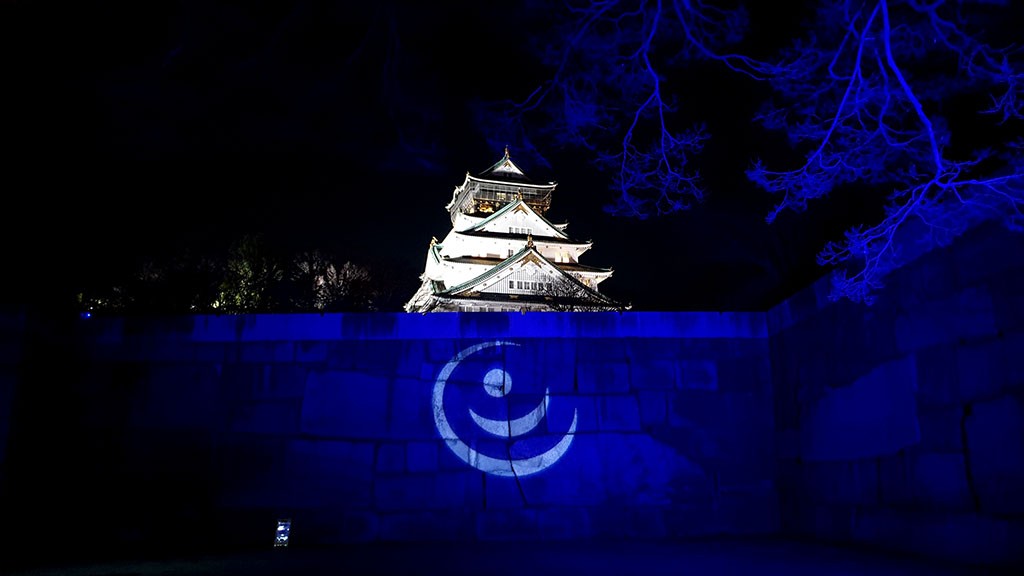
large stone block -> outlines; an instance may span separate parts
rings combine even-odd
[[[488,505],[494,503],[504,506],[591,506],[599,504],[607,499],[609,494],[603,482],[607,468],[603,459],[615,455],[607,453],[617,446],[603,440],[604,435],[577,436],[564,456],[543,471],[516,479],[492,477],[487,477]]]
[[[458,314],[459,331],[463,338],[502,338],[509,333],[511,314],[491,314]]]
[[[351,341],[330,341],[326,343],[326,355],[322,369],[337,371],[350,371],[355,370],[355,363],[358,352]]]
[[[401,364],[404,352],[401,341],[383,340],[363,340],[365,341],[349,342],[350,353],[354,354],[354,360],[352,366],[352,370],[371,375],[386,377],[392,377],[396,375]]]
[[[393,338],[395,334],[395,329],[399,326],[397,314],[349,313],[334,315],[340,322],[340,335],[343,340],[381,340]]]
[[[644,435],[602,434],[594,437],[594,448],[599,452],[597,489],[603,489],[607,494],[608,501],[628,505],[667,505],[682,499],[689,499],[692,493],[703,493],[707,485],[707,477],[702,467],[682,454],[673,447]]]
[[[372,502],[371,493],[374,470],[374,444],[326,440],[292,440],[287,444],[284,491],[288,502],[293,506],[343,506],[347,508],[369,508]]]
[[[965,409],[959,405],[936,407],[919,406],[918,415],[921,432],[920,450],[931,452],[962,454],[963,449],[962,436],[962,421]]]
[[[896,318],[895,325],[897,343],[901,352],[912,352],[935,345],[956,342],[962,339],[978,338],[996,335],[994,307],[991,296],[986,289],[979,287],[965,289],[955,296],[908,309]]]
[[[884,456],[877,458],[879,474],[878,483],[879,499],[884,506],[901,507],[909,507],[915,505],[913,455],[908,455],[906,451],[902,451],[896,454]]]
[[[720,463],[732,457],[733,451],[744,438],[752,440],[759,436],[771,443],[770,427],[766,420],[755,420],[743,419],[744,416],[758,416],[754,410],[729,396],[710,393],[696,394],[678,394],[670,400],[670,429],[651,431],[658,439],[672,446],[681,453],[697,461]]]
[[[962,454],[936,453],[917,453],[913,461],[914,500],[920,505],[935,510],[967,511],[973,509],[973,500],[967,480],[967,470]]]
[[[439,437],[436,427],[433,414],[435,409],[432,405],[432,394],[435,383],[421,380],[398,378],[391,382],[390,406],[387,417],[388,437],[396,439],[425,440]]]
[[[678,387],[682,389],[693,390],[702,390],[713,391],[718,390],[718,367],[715,361],[707,360],[701,361],[685,360],[680,363],[681,372],[681,376],[678,381]]]
[[[827,338],[827,345],[822,355],[832,364],[828,369],[831,385],[842,385],[853,381],[880,364],[892,359],[894,351],[898,349],[894,327],[896,314],[894,308],[882,306],[878,301],[874,306],[866,308],[861,304],[844,300],[836,304],[836,321],[822,325],[823,337]]]
[[[1007,375],[1003,361],[1004,356],[1003,340],[992,338],[983,341],[957,346],[957,376],[958,400],[962,403],[970,402],[975,400],[991,398],[999,394],[1006,387]]]
[[[474,471],[453,471],[433,474],[409,474],[398,476],[379,476],[375,479],[373,489],[373,501],[376,509],[382,511],[402,511],[482,508],[483,502],[483,489],[481,475]]]
[[[629,371],[622,375],[628,376],[628,383],[632,389],[642,391],[672,389],[678,386],[681,371],[678,360],[652,360],[647,362],[633,364],[628,367]],[[620,386],[617,391],[625,391]],[[608,390],[612,393],[616,390]]]
[[[131,414],[131,425],[137,428],[210,428],[216,421],[219,391],[217,369],[210,366],[182,364],[162,365],[149,366],[148,377],[143,386],[138,388]]]
[[[387,438],[388,380],[355,372],[333,371],[311,371],[308,375],[301,419],[302,432],[313,436],[354,439],[378,439]]]
[[[306,379],[309,368],[295,364],[276,364],[263,366],[263,373],[262,386],[253,396],[258,399],[301,399],[305,395]]]
[[[581,394],[612,394],[628,392],[631,380],[630,365],[625,362],[580,362],[577,366],[576,387]]]
[[[377,450],[375,470],[379,473],[400,473],[406,471],[406,456],[405,451],[406,445],[403,441],[393,443],[381,443],[377,445]]]
[[[777,430],[798,430],[800,426],[801,406],[799,401],[798,386],[795,381],[779,379],[774,379],[772,383],[772,389],[774,425]]]
[[[628,359],[631,364],[639,365],[676,360],[680,356],[681,344],[679,339],[675,338],[641,338],[627,340]]]
[[[474,344],[471,342],[461,342],[449,339],[432,338],[426,342],[426,362],[437,365],[438,369],[453,358],[458,352],[468,346]]]
[[[913,261],[911,265],[898,270],[892,277],[888,285],[900,308],[910,308],[951,296],[958,288],[955,266],[947,250],[932,250]]]
[[[1024,514],[1024,423],[1024,400],[1018,395],[1007,395],[993,400],[974,404],[966,421],[967,443],[967,453],[973,484],[982,510],[986,513],[1000,515]]]
[[[245,363],[287,363],[294,362],[295,358],[294,343],[290,342],[247,342],[238,348],[238,361]]]
[[[922,406],[944,406],[957,405],[959,396],[958,371],[957,359],[958,357],[956,344],[948,343],[934,346],[920,350],[914,354],[916,360],[915,364],[917,376],[917,398]]]
[[[577,343],[577,361],[579,365],[609,362],[628,362],[629,358],[627,342],[623,339],[618,337],[610,338],[589,338],[579,339]]]
[[[638,404],[640,419],[640,423],[642,428],[665,426],[668,424],[668,401],[666,392],[658,390],[642,390],[637,392],[636,396]]]
[[[879,366],[849,386],[830,389],[826,396],[813,405],[801,429],[801,456],[808,461],[851,460],[895,453],[903,448],[917,444],[920,440],[914,393],[916,385],[916,371],[913,357],[909,356]]]
[[[410,442],[406,445],[407,467],[409,471],[414,473],[423,472],[435,472],[438,468],[438,451],[440,447],[440,441],[432,441],[428,442]]]
[[[765,535],[777,533],[781,525],[778,495],[770,483],[765,483],[720,490],[716,500],[715,512],[717,523],[725,533],[735,535]]]
[[[879,489],[881,502],[888,506],[950,511],[968,511],[973,509],[973,502],[963,456],[956,453],[931,453],[914,450],[879,459]]]
[[[418,340],[401,340],[393,344],[397,353],[396,364],[391,367],[395,376],[414,379],[422,377],[422,370],[427,361],[427,351],[425,342]]]
[[[988,223],[968,232],[951,247],[956,276],[961,286],[972,286],[984,281],[989,281],[1020,269],[1024,263],[1011,255],[1024,254],[1024,235],[1012,232],[999,225]]]
[[[294,354],[295,352],[295,361],[301,363],[321,363],[326,362],[328,355],[328,343],[321,341],[300,341],[295,343]]]
[[[861,508],[858,512],[852,535],[854,541],[886,550],[922,555],[926,557],[977,566],[982,570],[987,566],[998,567],[1019,566],[1024,560],[1024,526],[1020,521],[1001,519],[969,513],[955,513],[885,508]]]
[[[813,503],[826,505],[870,505],[877,504],[879,499],[878,488],[878,463],[870,458],[853,461],[831,462],[808,462],[802,466],[801,489]]]
[[[514,508],[512,509],[527,508],[536,504],[533,500],[537,494],[531,489],[527,491],[525,485],[513,477],[504,477],[481,474],[481,481],[484,487],[484,496],[483,507],[488,510]]]
[[[716,363],[717,381],[717,389],[727,393],[746,393],[759,395],[766,398],[770,396],[771,388],[771,369],[769,359],[766,354],[765,356],[753,356]]]
[[[636,397],[632,395],[608,395],[597,398],[599,411],[598,418],[598,425],[601,432],[616,431],[623,431],[627,432],[640,430],[640,416]]]
[[[221,401],[228,405],[240,402],[255,400],[266,386],[265,379],[265,367],[254,364],[244,364],[229,363],[219,367],[219,394]],[[125,374],[122,378],[129,379],[131,375]],[[140,365],[139,369],[148,368]]]

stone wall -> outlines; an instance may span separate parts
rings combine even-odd
[[[454,313],[219,316],[157,319],[91,318],[32,331],[19,363],[26,373],[11,430],[9,494],[13,515],[26,519],[10,542],[46,533],[51,541],[94,547],[209,545],[267,546],[278,518],[291,518],[295,544],[406,540],[657,538],[695,535],[771,533],[778,529],[768,344],[764,314],[696,313]],[[469,411],[502,427],[489,435]],[[510,383],[505,395],[487,385]]]
[[[784,531],[839,542],[853,542],[963,561],[997,564],[1024,563],[1024,258],[1024,236],[989,226],[970,233],[952,246],[926,254],[893,275],[871,308],[845,302],[830,303],[823,280],[769,312],[775,416],[780,463],[779,487]]]
[[[6,514],[1,537],[9,550],[20,551],[45,538],[54,551],[167,547],[269,546],[277,519],[292,518],[294,543],[436,540],[644,538],[781,533],[992,565],[1024,564],[1024,236],[985,226],[961,238],[952,247],[927,253],[889,277],[873,307],[827,300],[828,285],[820,281],[766,313],[555,313],[275,315],[165,318],[79,318],[67,315],[0,314],[0,490]]]

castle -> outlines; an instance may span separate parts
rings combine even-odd
[[[464,182],[455,189],[447,208],[453,227],[442,241],[430,240],[421,285],[404,307],[407,312],[486,311],[619,311],[630,309],[599,292],[598,285],[612,275],[612,269],[587,266],[579,263],[580,256],[592,247],[592,242],[575,240],[566,234],[567,223],[554,224],[546,218],[556,186],[555,182],[539,183],[531,181],[511,159],[506,146],[504,156],[492,166],[475,176],[467,172]]]

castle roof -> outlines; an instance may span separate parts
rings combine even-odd
[[[501,222],[517,212],[525,213],[527,220],[533,222],[538,225],[537,230],[544,230],[548,234],[540,234],[534,233],[534,236],[542,236],[556,238],[569,241],[568,235],[561,229],[531,207],[520,195],[518,199],[503,206],[492,214],[465,230],[460,231],[464,233],[493,233],[493,229],[500,226]]]
[[[454,299],[466,298],[476,300],[528,302],[534,301],[540,303],[552,302],[579,307],[610,308],[623,308],[618,303],[581,282],[544,257],[530,241],[523,249],[478,276],[460,284],[436,293],[435,297]],[[487,291],[492,286],[503,285],[504,281],[512,275],[518,264],[523,264],[529,262],[534,263],[551,277],[558,281],[550,293],[530,294],[511,294]]]
[[[478,178],[526,183],[533,183],[517,165],[511,160],[508,147],[506,146],[504,152],[504,156],[494,164],[485,170],[476,175]]]

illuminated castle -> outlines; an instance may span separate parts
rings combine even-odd
[[[591,242],[574,240],[565,233],[566,223],[555,224],[545,218],[557,183],[533,183],[510,158],[507,147],[502,159],[478,175],[467,174],[463,184],[455,188],[451,201],[447,206],[453,227],[443,241],[430,240],[421,285],[404,307],[407,312],[480,311],[618,311],[629,309],[598,292],[598,285],[613,274],[611,269],[586,266],[579,263],[579,257],[593,246]]]

